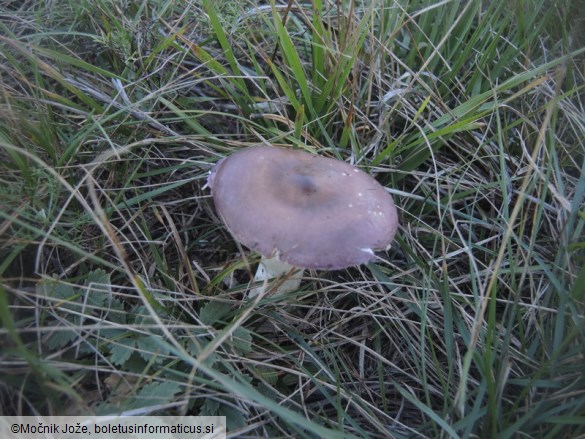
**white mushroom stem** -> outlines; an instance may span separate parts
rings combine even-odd
[[[279,260],[277,256],[269,258],[262,256],[261,260],[254,278],[254,282],[262,282],[262,284],[250,290],[248,297],[252,298],[264,292],[272,285],[276,286],[273,294],[278,295],[297,290],[300,286],[304,270],[290,265]],[[268,284],[270,280],[279,277],[283,279],[275,279],[274,283]]]

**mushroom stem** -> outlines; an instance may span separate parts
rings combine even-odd
[[[268,286],[268,281],[277,277],[282,277],[284,280],[277,280],[277,286],[274,292],[275,296],[297,290],[300,286],[304,270],[293,266],[279,260],[277,255],[269,258],[262,256],[261,260],[254,278],[254,282],[262,282],[262,284],[250,290],[248,297],[252,298],[262,293],[264,293]]]

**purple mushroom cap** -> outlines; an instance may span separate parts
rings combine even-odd
[[[251,147],[239,151],[219,161],[213,169],[208,182],[211,189],[217,211],[237,241],[267,257],[277,256],[280,260],[296,267],[333,270],[366,263],[375,258],[374,250],[388,248],[398,228],[397,213],[391,195],[373,178],[364,172],[344,162],[300,151],[273,147]]]

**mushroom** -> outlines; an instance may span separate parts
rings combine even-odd
[[[344,162],[311,154],[303,151],[268,147],[251,147],[239,151],[219,161],[212,170],[208,181],[218,213],[236,240],[262,255],[254,281],[264,281],[263,286],[252,289],[249,298],[265,291],[267,279],[290,274],[277,288],[276,293],[285,293],[299,288],[304,269],[336,270],[369,262],[375,258],[374,250],[389,248],[398,227],[397,212],[390,194],[373,178],[364,172]]]

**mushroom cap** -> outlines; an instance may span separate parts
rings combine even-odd
[[[208,183],[211,189],[217,211],[237,241],[267,257],[277,256],[280,260],[296,267],[333,270],[369,262],[375,257],[373,250],[387,248],[394,238],[398,225],[397,213],[391,195],[373,178],[364,172],[344,162],[311,154],[299,150],[281,149],[274,147],[251,147],[239,151],[219,161],[212,170]]]

